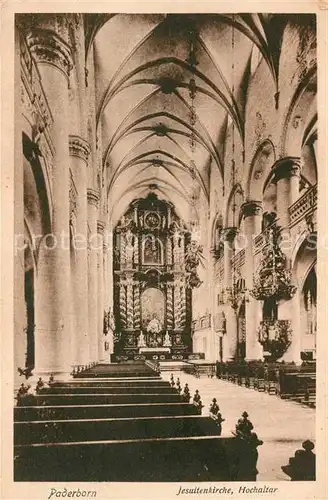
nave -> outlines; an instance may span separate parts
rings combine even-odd
[[[174,481],[228,481],[285,480],[289,478],[280,470],[306,439],[314,440],[314,411],[268,395],[245,389],[215,378],[197,378],[183,372],[164,371],[162,376],[149,365],[140,363],[96,365],[76,375],[66,383],[50,379],[46,385],[40,378],[35,392],[18,393],[14,416],[15,464],[15,481],[117,481],[121,482]],[[249,411],[252,424],[260,439],[256,438],[256,433],[241,433],[237,430],[240,417],[245,410]],[[217,398],[223,418],[223,433],[209,410],[213,398]],[[200,395],[200,407],[195,404],[197,391]],[[256,449],[261,446],[259,454]]]
[[[301,405],[315,406],[317,353],[325,336],[317,333],[317,313],[319,309],[317,249],[322,239],[317,232],[317,189],[324,168],[318,145],[317,80],[317,22],[315,14],[137,14],[48,13],[17,15],[15,25],[15,94],[14,223],[14,393],[18,395],[15,417],[15,481],[67,480],[128,481],[223,480],[289,479],[282,469],[305,440],[313,441],[315,410]],[[231,434],[244,411],[248,413],[257,437],[251,444]],[[215,367],[217,378],[196,378],[178,371],[177,367]],[[209,404],[216,397],[222,413],[222,436],[216,420],[207,416]],[[168,383],[171,373],[181,380],[181,393],[188,382],[191,391],[187,399]],[[202,416],[191,401],[197,388],[203,400]],[[268,386],[271,395],[261,393],[257,383]],[[158,364],[166,364],[167,372],[157,373]]]

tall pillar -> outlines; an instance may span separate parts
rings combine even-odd
[[[278,224],[282,229],[282,233],[283,239],[281,245],[282,251],[287,255],[289,264],[293,245],[290,236],[289,225],[290,221],[289,208],[299,197],[299,184],[301,167],[300,162],[300,158],[294,157],[287,157],[279,160],[273,165],[274,179],[277,185],[277,214]],[[278,319],[283,320],[290,320],[292,328],[292,343],[282,359],[288,361],[300,362],[300,336],[301,334],[299,326],[299,305],[297,301],[298,293],[291,300],[281,301],[278,307]]]
[[[50,107],[53,119],[52,137],[54,148],[53,182],[52,197],[53,201],[52,234],[43,240],[40,247],[37,286],[37,290],[35,342],[35,372],[39,375],[47,376],[51,372],[58,379],[64,379],[69,375],[71,367],[70,350],[71,333],[69,304],[71,303],[70,290],[70,281],[69,218],[69,193],[70,179],[69,175],[68,114],[68,86],[69,72],[72,65],[71,51],[69,46],[63,38],[57,34],[53,26],[47,26],[47,30],[39,28],[31,28],[27,35],[27,44],[38,66],[42,80],[42,84]]]
[[[299,186],[301,167],[300,158],[292,157],[287,157],[278,160],[273,166],[274,180],[277,185],[277,213],[278,225],[283,229],[288,229],[290,220],[289,215],[289,207],[299,198]]]
[[[97,222],[98,243],[97,246],[97,268],[98,272],[97,283],[98,310],[98,359],[101,363],[105,361],[104,338],[103,328],[104,324],[104,291],[103,260],[104,232],[105,223],[99,219]]]
[[[224,285],[226,297],[225,298],[225,305],[224,309],[226,320],[226,333],[223,339],[223,361],[227,361],[235,359],[237,351],[237,319],[235,310],[231,306],[228,299],[232,284],[232,268],[233,246],[235,237],[237,233],[236,228],[226,228],[223,233],[224,249]]]
[[[76,234],[74,238],[73,244],[75,251],[75,256],[74,297],[73,295],[75,314],[75,356],[76,364],[83,365],[89,363],[90,359],[88,329],[88,268],[87,245],[87,167],[90,150],[88,143],[80,137],[76,136],[70,136],[69,141],[69,148],[77,193],[76,200]]]
[[[98,192],[90,188],[87,190],[88,208],[88,223],[89,233],[88,237],[89,253],[88,280],[88,315],[89,319],[88,323],[89,337],[89,344],[90,360],[93,362],[98,361],[98,311],[97,288],[98,275],[97,268],[98,253],[97,250],[98,240],[97,227],[98,209],[99,197]]]
[[[245,260],[245,281],[246,289],[249,290],[253,288],[254,264],[254,256],[253,237],[260,233],[261,227],[262,209],[261,202],[254,201],[250,201],[243,204],[241,208],[244,219],[244,228],[246,237]],[[246,317],[246,361],[262,359],[263,349],[257,338],[257,329],[261,320],[261,303],[249,294],[248,295],[248,300],[246,303],[246,309],[245,313]]]
[[[291,300],[285,302],[283,308],[279,307],[278,312],[279,319],[288,319],[291,321],[292,335],[291,340],[291,344],[284,355],[282,359],[287,362],[293,362],[297,364],[301,364],[301,334],[302,330],[301,325],[301,315],[300,304],[301,298],[300,296],[302,292],[298,289],[294,296]]]
[[[210,258],[209,274],[210,278],[209,281],[210,285],[211,313],[211,340],[212,344],[211,355],[211,361],[215,362],[220,360],[219,351],[219,337],[216,330],[216,323],[215,319],[217,315],[217,309],[218,307],[217,300],[216,283],[217,285],[216,270],[216,252],[213,246],[210,250]]]
[[[15,125],[14,148],[14,243],[14,285],[13,289],[14,309],[14,385],[16,390],[22,381],[19,376],[17,368],[25,368],[27,343],[26,329],[27,325],[26,310],[24,294],[25,266],[24,251],[25,253],[24,222],[24,182],[23,165],[22,142],[22,113],[20,108],[21,88],[19,82],[21,82],[21,69],[20,52],[19,33],[16,28],[15,37],[15,62],[14,67],[16,84],[14,89],[15,95],[14,99],[15,105]],[[5,254],[3,254],[3,262],[5,262]]]

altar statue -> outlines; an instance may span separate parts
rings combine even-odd
[[[143,332],[141,332],[138,340],[138,347],[146,347],[145,337],[144,336]]]
[[[168,331],[166,331],[166,334],[165,334],[163,346],[166,347],[170,347],[172,344]]]

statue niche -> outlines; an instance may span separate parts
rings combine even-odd
[[[157,347],[162,345],[163,340],[164,318],[164,294],[157,288],[148,288],[142,293],[141,300],[142,328],[146,335],[146,342],[148,347]]]
[[[143,243],[142,261],[144,265],[163,265],[163,249],[161,241],[153,236],[148,236]]]

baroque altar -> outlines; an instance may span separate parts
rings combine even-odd
[[[135,355],[151,350],[173,353],[190,353],[192,349],[191,332],[191,309],[192,287],[188,282],[193,271],[188,268],[188,251],[190,244],[190,234],[175,212],[172,204],[157,198],[152,191],[146,198],[133,201],[117,225],[114,234],[114,310],[117,333],[114,348],[115,354]]]

